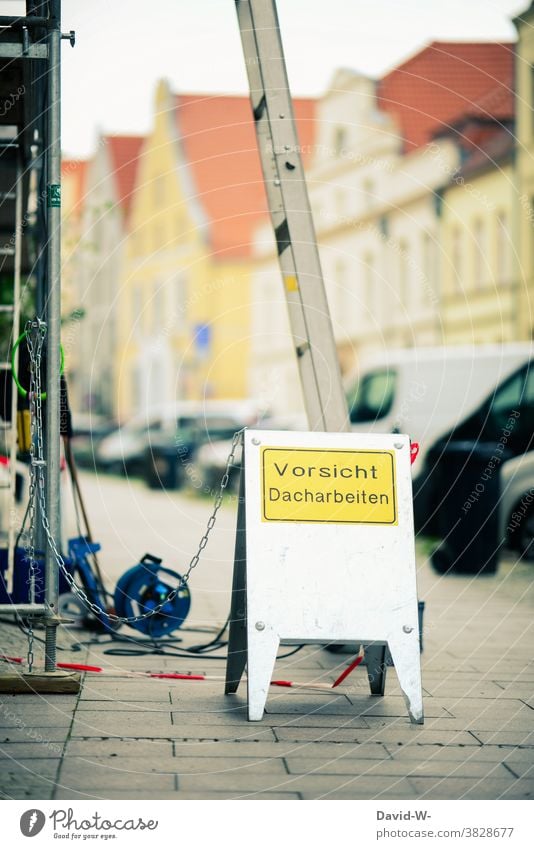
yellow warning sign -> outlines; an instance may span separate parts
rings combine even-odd
[[[262,470],[262,521],[344,523],[357,523],[387,525],[397,525],[397,519],[394,451],[281,448],[264,447],[261,454]]]

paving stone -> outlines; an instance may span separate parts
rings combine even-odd
[[[528,799],[532,800],[534,797],[534,781],[531,777],[527,779],[520,779],[513,785],[502,792],[498,798],[503,799]]]
[[[123,702],[131,701],[154,702],[170,702],[170,690],[168,684],[155,680],[148,682],[136,683],[107,681],[97,687],[90,687],[84,686],[80,699],[81,702],[90,701],[113,701],[120,698]]]
[[[8,786],[11,780],[14,784],[21,783],[31,783],[44,778],[54,780],[60,765],[60,759],[56,757],[45,761],[41,758],[21,758],[16,761],[2,761],[1,768],[1,780],[4,787]]]
[[[165,701],[139,701],[139,702],[118,699],[114,700],[105,700],[97,701],[89,700],[81,701],[78,707],[77,716],[82,717],[85,711],[118,711],[132,713],[142,712],[150,716],[150,722],[153,715],[164,714],[169,716],[171,706],[169,698]]]
[[[408,716],[406,704],[402,697],[370,697],[365,700],[356,699],[351,696],[351,700],[358,715],[366,717],[385,716],[404,718]],[[446,718],[450,718],[450,714],[443,706],[440,700],[431,700],[424,701],[425,719],[438,718],[442,717]]]
[[[24,727],[22,728],[0,728],[0,744],[19,742],[26,742],[45,747],[48,743],[65,741],[69,733],[69,726],[64,726],[59,728],[49,727],[44,729]]]
[[[414,761],[403,761],[389,758],[379,762],[352,758],[340,758],[323,761],[316,759],[293,758],[289,757],[286,761],[289,773],[305,773],[316,772],[320,774],[348,775],[393,776],[402,776],[410,778],[414,776],[448,776],[452,774],[458,777],[467,777],[476,778],[489,776],[508,778],[509,774],[508,770],[500,764],[468,761],[460,763],[433,759],[418,763]]]
[[[66,776],[60,775],[57,785],[60,791],[64,794],[62,798],[71,798],[69,791],[86,791],[99,794],[101,798],[108,798],[107,790],[120,789],[128,793],[135,790],[142,791],[148,788],[152,791],[171,790],[175,789],[175,777],[171,775],[144,774],[123,773],[102,768],[91,767],[91,775],[68,772]]]
[[[443,697],[450,698],[475,698],[486,699],[505,698],[505,693],[499,685],[491,681],[482,681],[478,682],[474,685],[467,685],[453,681],[439,681],[433,682],[424,682],[425,689],[430,693],[432,697],[439,698]]]
[[[39,743],[35,742],[11,742],[8,744],[0,744],[0,761],[11,760],[17,761],[22,758],[48,759],[61,756],[64,748],[64,742],[58,742]]]
[[[247,776],[231,775],[184,776],[180,780],[180,791],[218,791],[251,793],[252,792],[297,792],[305,797],[319,798],[326,793],[337,799],[339,793],[346,793],[348,798],[373,798],[380,792],[391,793],[393,797],[400,798],[395,794],[404,792],[413,794],[413,787],[402,778],[388,777],[377,778],[375,783],[366,777],[353,777],[329,775],[297,775],[282,777],[256,775]]]
[[[0,789],[0,799],[9,800],[38,799],[51,799],[53,794],[54,786],[54,782],[47,782],[31,783],[25,782],[21,784],[17,784],[14,782],[9,782],[7,788]]]
[[[8,707],[4,706],[0,707],[0,736],[6,733],[6,729],[11,728],[41,729],[51,727],[69,727],[72,721],[73,714],[72,711],[65,712],[45,707],[38,711],[36,707],[26,708],[20,704],[15,707],[11,706]]]
[[[366,720],[354,714],[349,704],[347,715],[345,715],[345,706],[342,714],[334,713],[323,713],[318,710],[313,712],[280,713],[266,714],[261,722],[248,723],[245,707],[223,713],[219,711],[212,714],[205,712],[197,714],[190,712],[172,712],[174,724],[178,726],[183,724],[188,726],[205,725],[210,722],[220,726],[232,726],[240,729],[245,725],[249,728],[267,726],[278,727],[283,726],[316,727],[339,727],[364,728],[369,727]]]
[[[534,731],[520,731],[516,730],[512,731],[507,730],[503,731],[494,731],[472,731],[473,735],[483,744],[487,744],[521,746],[529,745],[534,747]]]
[[[365,759],[382,759],[389,756],[384,746],[372,743],[367,744],[319,743],[312,742],[302,743],[281,742],[267,743],[217,743],[213,742],[182,744],[175,742],[174,747],[177,756],[201,758],[230,756],[239,757],[284,757],[293,755],[303,758],[316,758],[320,756],[327,758],[350,754]]]
[[[78,699],[78,695],[46,694],[24,694],[10,695],[2,694],[0,697],[0,717],[4,708],[8,710],[17,713],[28,710],[33,713],[38,713],[42,710],[47,711],[57,711],[60,713],[71,713],[76,706]]]
[[[400,727],[383,727],[379,729],[356,729],[343,727],[331,729],[316,729],[293,727],[275,727],[274,732],[278,740],[291,741],[326,741],[345,742],[414,743],[446,745],[450,743],[461,744],[468,746],[480,746],[481,742],[467,732],[459,731],[446,732],[398,726]]]
[[[346,696],[342,695],[322,697],[318,699],[314,696],[304,696],[299,693],[268,698],[265,710],[267,716],[296,714],[311,717],[328,715],[343,716],[349,719],[359,715],[359,711],[355,711],[353,705]]]
[[[250,794],[221,792],[214,791],[182,792],[178,790],[173,791],[152,789],[149,787],[140,791],[124,789],[125,790],[107,789],[104,795],[96,795],[95,793],[70,790],[64,791],[58,790],[53,798],[57,800],[98,800],[102,799],[111,800],[129,799],[156,800],[188,800],[217,801],[236,800],[245,801],[249,800],[292,801],[301,799],[299,794],[295,792],[269,793],[254,793]],[[47,797],[34,797],[38,799]]]
[[[532,757],[527,761],[521,758],[517,758],[514,753],[504,760],[504,764],[519,778],[529,778],[534,779],[534,757]]]
[[[511,693],[513,698],[525,699],[529,699],[534,696],[534,679],[528,683],[521,680],[514,681],[498,679],[495,683],[502,688],[506,694]]]
[[[510,775],[510,779],[496,778],[486,778],[476,781],[466,778],[446,778],[439,780],[428,778],[410,778],[419,799],[469,799],[474,800],[478,799],[521,798],[528,798],[527,792],[531,794],[534,790],[534,782],[526,781],[521,788],[520,782]]]
[[[518,761],[524,763],[534,763],[534,755],[531,749],[518,749],[514,747],[505,747],[493,745],[479,746],[437,746],[405,745],[397,746],[387,743],[385,747],[395,760],[407,761],[442,760],[459,762],[470,761],[480,761],[492,763],[500,763],[517,756]]]
[[[508,717],[513,718],[517,716],[529,716],[526,711],[524,702],[516,698],[498,699],[479,699],[467,697],[460,697],[450,698],[439,696],[439,703],[447,709],[453,716],[471,716],[486,715],[494,717]],[[534,726],[534,712],[531,717]]]
[[[154,739],[149,741],[122,740],[117,738],[111,738],[104,740],[94,738],[90,740],[83,740],[76,738],[71,738],[66,745],[65,757],[79,756],[92,757],[142,757],[156,755],[162,758],[173,755],[173,745],[171,741],[167,740]]]
[[[214,756],[200,758],[176,756],[158,757],[156,753],[153,757],[73,757],[64,759],[61,774],[62,780],[87,772],[93,773],[95,768],[100,774],[107,770],[113,774],[123,773],[136,776],[202,774],[216,774],[260,772],[264,774],[278,774],[285,775],[287,771],[284,760],[280,757],[272,758],[218,757]]]
[[[120,711],[89,711],[85,710],[77,712],[72,727],[72,734],[76,736],[122,736],[125,730],[132,736],[144,736],[149,731],[158,736],[169,736],[172,732],[172,727],[170,711],[166,714],[162,713],[152,713],[149,721],[142,712]],[[165,735],[161,733],[165,731]]]

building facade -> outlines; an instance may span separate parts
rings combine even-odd
[[[452,129],[477,104],[485,104],[483,118],[494,126],[500,122],[503,91],[508,105],[514,57],[509,44],[463,44],[435,42],[377,81],[346,70],[338,72],[325,96],[317,103],[317,134],[307,172],[308,184],[326,286],[342,370],[348,381],[369,353],[399,347],[421,346],[474,340],[464,322],[455,329],[457,302],[450,292],[450,231],[469,195],[454,194],[465,163],[466,145],[461,143],[465,122]],[[250,391],[261,385],[275,386],[276,410],[301,410],[302,402],[273,242],[265,229],[258,233],[256,241],[258,260],[254,275],[253,344]],[[511,191],[496,205],[501,239],[511,240]],[[477,324],[489,310],[497,323],[504,308],[502,292],[495,286],[475,317]],[[510,157],[507,149],[499,159],[502,166],[495,187],[478,190],[499,194],[506,183]],[[474,154],[486,143],[483,138],[473,139],[469,157],[474,171],[478,168]],[[477,328],[476,341],[492,340],[497,332],[487,328]],[[461,291],[476,291],[470,278],[462,278]],[[478,270],[466,262],[465,274],[473,276]],[[512,329],[506,326],[501,335],[507,339]],[[503,258],[494,259],[502,265],[509,260]]]

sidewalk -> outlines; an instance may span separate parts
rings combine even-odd
[[[505,559],[496,577],[437,577],[420,556],[419,596],[426,601],[423,677],[426,721],[424,727],[410,725],[393,669],[389,670],[386,697],[368,696],[365,669],[358,668],[338,690],[326,693],[272,688],[263,722],[246,722],[246,685],[243,681],[237,695],[224,697],[222,682],[175,682],[86,675],[79,696],[0,696],[0,797],[19,799],[486,799],[521,799],[534,797],[534,662],[530,660],[533,641],[534,566]],[[111,584],[147,551],[162,556],[167,567],[182,570],[202,533],[212,505],[176,494],[150,491],[138,483],[84,476],[83,485],[96,535],[103,546],[101,561]],[[226,505],[192,582],[193,608],[185,625],[204,628],[224,623],[229,606],[235,513]],[[224,675],[224,663],[219,660],[106,655],[108,645],[58,652],[59,660],[137,671],[173,671]],[[352,658],[312,646],[277,664],[276,677],[302,681],[332,682]],[[25,654],[24,639],[17,628],[0,623],[0,653]],[[59,631],[58,644],[63,647],[92,635]],[[184,646],[209,640],[209,634],[184,632]],[[42,661],[41,646],[36,652],[38,666]]]

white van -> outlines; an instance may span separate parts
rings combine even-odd
[[[475,411],[495,388],[532,358],[533,343],[423,348],[394,350],[367,357],[360,366],[358,379],[349,380],[347,396],[352,430],[363,432],[396,432],[408,434],[412,440],[419,443],[420,451],[413,470],[415,478],[423,468],[426,453],[440,438],[448,434]]]

